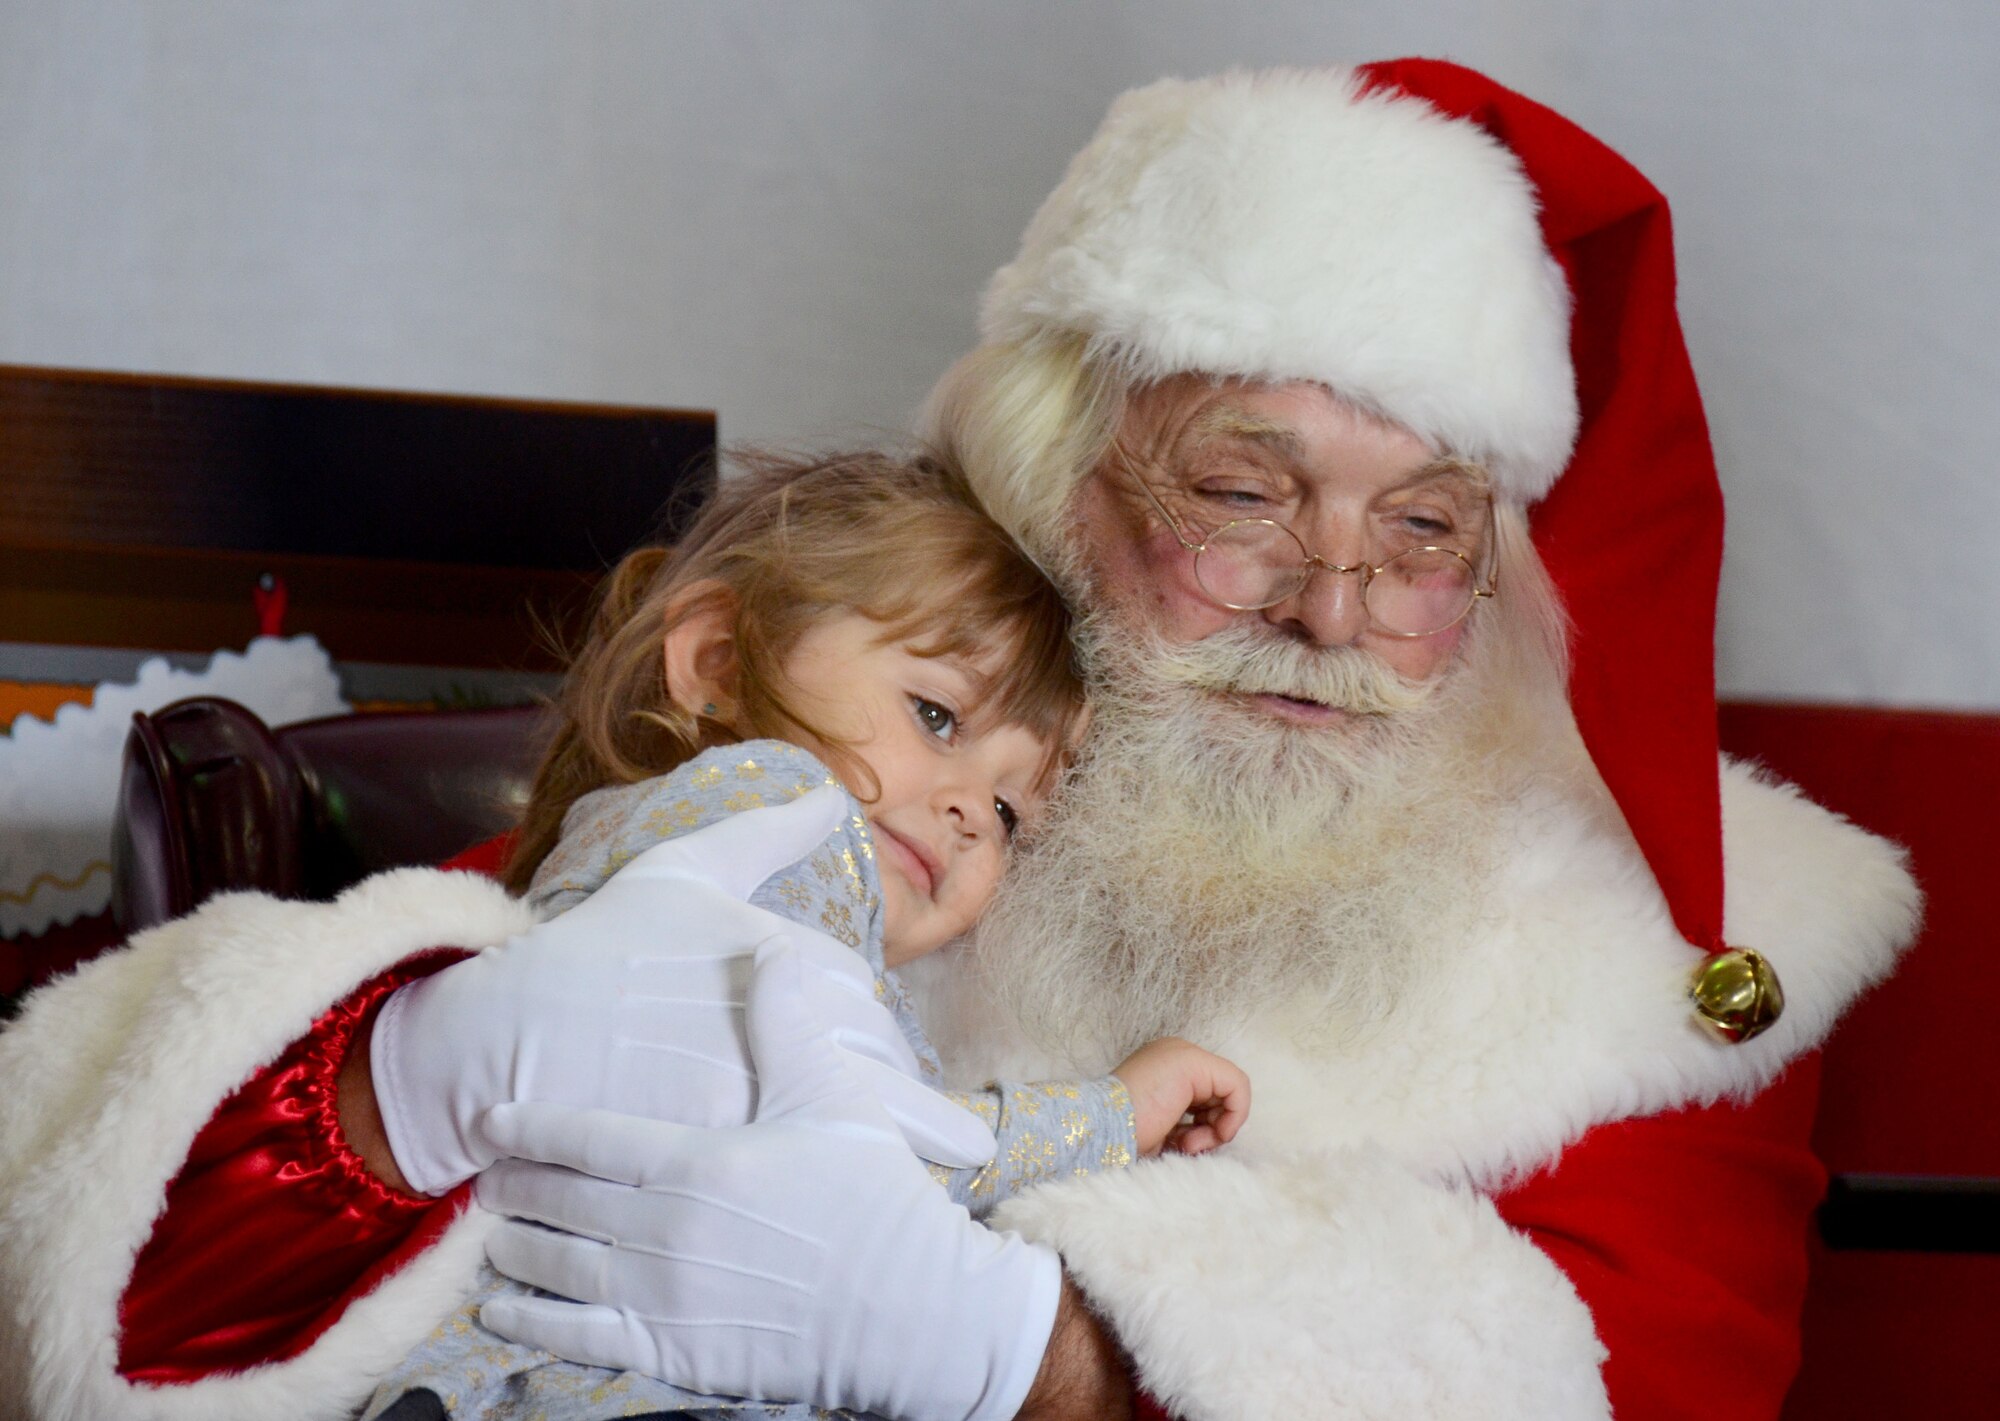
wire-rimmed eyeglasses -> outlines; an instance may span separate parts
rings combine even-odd
[[[1253,611],[1271,607],[1299,593],[1316,571],[1360,575],[1363,605],[1374,627],[1385,635],[1416,639],[1444,631],[1462,621],[1479,599],[1497,597],[1497,577],[1480,588],[1476,569],[1463,554],[1447,546],[1423,545],[1402,550],[1379,564],[1340,565],[1309,552],[1295,532],[1275,519],[1231,519],[1197,542],[1192,540],[1148,483],[1128,466],[1129,473],[1183,547],[1194,554],[1194,577],[1208,597],[1230,610]]]

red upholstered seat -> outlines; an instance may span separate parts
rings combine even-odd
[[[524,807],[550,722],[538,707],[341,715],[272,729],[247,708],[227,700],[202,696],[136,715],[126,745],[114,846],[114,911],[127,933],[188,912],[214,892],[254,888],[283,897],[330,898],[357,879],[385,868],[438,863],[511,827]]]
[[[1721,708],[1721,741],[1728,752],[1758,760],[1826,805],[1907,846],[1928,900],[1922,939],[1895,978],[1856,1007],[1827,1049],[1814,1146],[1835,1173],[2000,1177],[2000,1054],[1994,1051],[1987,1021],[2000,994],[2000,958],[1989,884],[1996,874],[1994,815],[2000,803],[2000,716],[1874,710],[1822,705],[1732,703]],[[1785,1413],[1793,1421],[1991,1415],[2000,1394],[2000,1255],[1832,1250],[1817,1246],[1807,1307],[1803,1368]],[[1983,1230],[1990,1246],[2000,1223],[1990,1217]]]

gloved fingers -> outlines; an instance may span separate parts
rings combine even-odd
[[[509,1217],[496,1226],[486,1239],[486,1256],[496,1269],[519,1282],[568,1298],[597,1303],[608,1297],[607,1275],[614,1248],[608,1243]]]
[[[828,785],[790,802],[733,815],[695,832],[662,843],[637,856],[614,877],[635,873],[642,877],[684,875],[710,881],[732,897],[745,899],[770,876],[807,856],[833,833],[847,811],[845,795]]]
[[[730,901],[724,914],[704,916],[703,930],[712,940],[698,947],[678,939],[675,928],[649,925],[641,946],[620,945],[620,999],[663,1009],[700,1010],[719,1004],[741,1004],[745,999],[755,950],[780,937],[789,942],[809,970],[806,986],[834,1026],[901,1043],[903,1036],[879,1000],[876,974],[861,953],[817,931],[756,908]],[[714,892],[703,884],[676,885],[690,892]],[[571,918],[586,914],[594,898],[572,909]],[[887,1049],[873,1053],[887,1058]]]
[[[665,1378],[672,1369],[661,1355],[652,1332],[630,1313],[616,1308],[550,1298],[504,1295],[488,1300],[480,1309],[480,1321],[486,1328],[514,1342],[546,1350],[571,1361],[617,1370],[634,1371]]]
[[[675,839],[662,842],[625,865],[596,891],[571,908],[533,931],[536,936],[563,939],[564,950],[588,950],[602,943],[622,966],[670,968],[693,962],[746,957],[785,920],[752,905],[707,879],[693,877],[654,860],[686,840]]]
[[[928,1085],[873,1061],[850,1057],[848,1067],[858,1087],[875,1095],[913,1152],[919,1157],[950,1168],[969,1168],[987,1164],[998,1149],[994,1133],[980,1118]]]
[[[609,942],[621,968],[633,985],[669,998],[713,991],[741,1003],[751,957],[762,944],[780,935],[792,942],[801,958],[826,980],[825,987],[871,1003],[876,1001],[876,974],[859,951],[825,934],[753,905],[723,896],[711,883],[682,879],[648,885],[661,891],[646,896],[642,912],[633,919],[633,904],[600,891],[542,930],[574,924],[572,950],[587,950],[597,942]],[[599,916],[614,913],[620,921],[600,921]]]
[[[689,1162],[684,1176],[668,1187],[636,1188],[522,1160],[502,1160],[479,1176],[478,1197],[481,1208],[504,1216],[488,1239],[487,1254],[497,1268],[525,1283],[575,1299],[657,1311],[682,1297],[715,1307],[746,1305],[765,1313],[797,1307],[797,1299],[810,1294],[817,1249],[804,1243],[797,1224],[768,1216],[772,1196],[781,1202],[795,1186],[784,1171],[798,1168],[811,1178],[813,1138],[802,1153],[787,1144],[745,1151],[741,1130],[709,1132],[719,1148]]]
[[[712,1135],[703,1129],[599,1109],[580,1108],[546,1101],[525,1101],[500,1104],[487,1111],[481,1123],[485,1136],[502,1154],[630,1186],[644,1187],[660,1184],[678,1174],[681,1159],[698,1155]],[[480,1175],[479,1195],[482,1205],[502,1214],[523,1212],[489,1203],[486,1191],[508,1161],[504,1159]]]
[[[822,974],[809,969],[804,972],[800,990],[806,1010],[819,1025],[824,1035],[844,1052],[914,1078],[922,1071],[913,1048],[887,1006],[872,995],[863,997],[852,994],[842,985],[829,982]]]
[[[898,1139],[898,1129],[882,1104],[882,1082],[897,1078],[913,1085],[915,1054],[910,1052],[910,1074],[836,1044],[809,990],[814,974],[783,939],[759,948],[743,1016],[758,1084],[757,1121],[795,1117],[801,1123],[862,1139]],[[928,1127],[925,1138],[934,1144],[943,1127]],[[973,1146],[963,1143],[944,1152],[957,1157]],[[938,1116],[909,1107],[927,1123]],[[883,1021],[895,1022],[882,1010]]]
[[[871,1002],[875,1001],[876,975],[863,956],[855,949],[811,928],[772,916],[774,928],[766,937],[782,936],[790,943],[801,960],[827,978],[830,984]]]
[[[758,949],[746,1003],[746,1030],[749,1050],[758,1080],[757,1120],[764,1121],[804,1112],[843,1087],[847,1079],[840,1049],[831,1042],[827,1026],[806,996],[807,969],[790,943],[778,938]]]

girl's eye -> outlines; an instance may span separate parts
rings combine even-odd
[[[945,706],[920,696],[911,696],[914,713],[924,728],[932,735],[942,740],[950,741],[954,736],[957,726],[955,713]]]
[[[995,798],[995,810],[1006,835],[1011,838],[1018,828],[1019,818],[1017,811],[1005,799]]]

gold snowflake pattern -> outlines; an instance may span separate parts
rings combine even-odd
[[[723,808],[733,814],[741,813],[764,806],[764,798],[760,793],[746,790],[739,790],[726,798],[723,802]]]
[[[997,1126],[999,1117],[999,1103],[988,1093],[976,1092],[946,1091],[945,1095],[947,1099],[974,1114],[990,1126]]]
[[[1074,1148],[1093,1132],[1089,1118],[1084,1112],[1076,1110],[1064,1111],[1061,1120],[1064,1142],[1067,1147]]]
[[[1033,1183],[1053,1176],[1056,1169],[1056,1150],[1053,1141],[1042,1140],[1031,1134],[1023,1134],[1010,1147],[1007,1154],[1009,1173],[1008,1183],[1010,1190],[1017,1190]]]
[[[1100,1166],[1107,1169],[1120,1169],[1130,1165],[1132,1156],[1126,1146],[1117,1141],[1106,1145],[1099,1159]]]
[[[736,775],[739,779],[748,780],[760,780],[766,778],[766,771],[753,760],[747,759],[734,767]]]
[[[847,905],[839,903],[828,903],[821,914],[820,925],[830,935],[856,950],[861,948],[863,938],[852,922],[851,908]]]
[[[869,896],[859,873],[854,853],[844,848],[839,856],[847,881],[846,886],[851,899],[866,904]]]
[[[689,777],[689,782],[694,789],[710,789],[720,784],[724,776],[722,767],[714,765],[708,765],[693,771]]]

